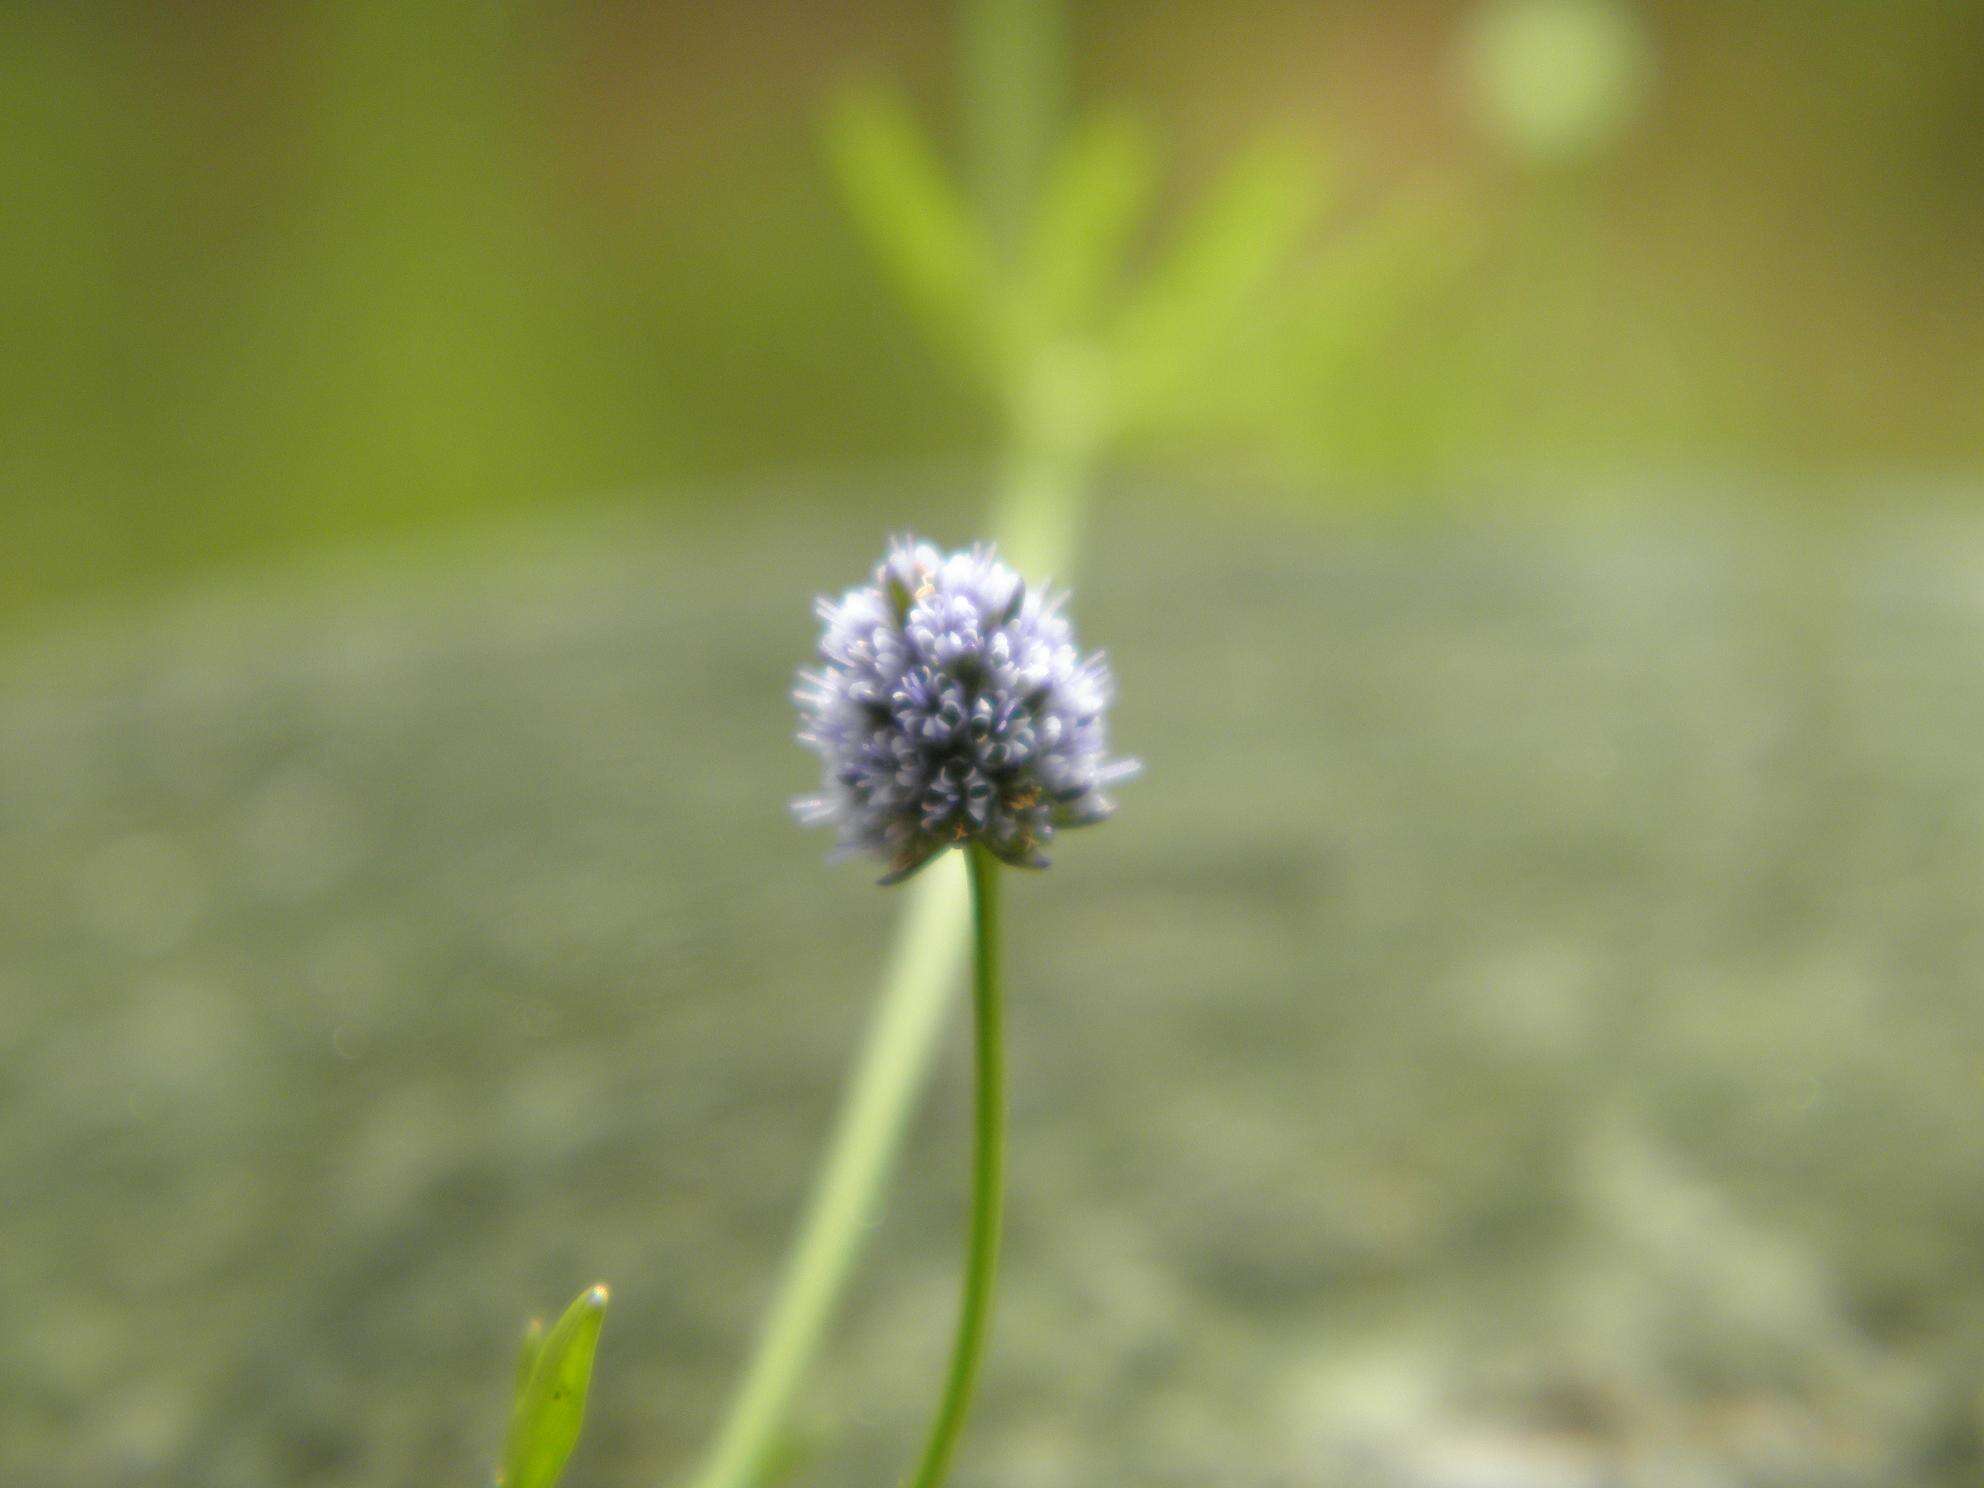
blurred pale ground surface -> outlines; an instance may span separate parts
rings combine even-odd
[[[1373,1488],[1974,1484],[1980,1468],[1984,1210],[1984,916],[1984,525],[1972,516],[1801,523],[1641,515],[1523,527],[1239,523],[1117,497],[1096,522],[1078,618],[1121,671],[1120,743],[1148,762],[1120,817],[1012,891],[1013,1154],[1007,1291],[959,1485],[1345,1485]],[[735,1376],[865,1017],[895,902],[787,820],[784,798],[809,783],[784,694],[811,637],[807,598],[860,572],[882,529],[803,511],[771,522],[607,514],[154,607],[78,609],[9,644],[0,676],[0,1174],[9,1249],[0,1276],[0,1482],[43,1485],[478,1484],[497,1440],[515,1327],[598,1276],[616,1287],[575,1485],[656,1485],[685,1470]],[[805,1396],[800,1483],[875,1484],[900,1474],[952,1323],[966,1129],[962,1050],[953,1038],[850,1308]],[[926,520],[945,539],[972,531],[951,507]]]

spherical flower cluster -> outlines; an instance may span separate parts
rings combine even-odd
[[[824,762],[821,792],[794,803],[803,822],[836,826],[842,852],[873,851],[890,864],[885,883],[899,881],[951,845],[974,840],[1015,866],[1046,866],[1043,849],[1057,830],[1097,822],[1114,810],[1106,788],[1135,771],[1134,764],[1106,759],[1105,713],[1113,685],[1104,657],[1078,653],[1059,595],[1033,591],[985,546],[945,555],[926,543],[903,537],[894,542],[871,583],[820,603],[822,668],[802,672],[795,696],[803,720],[798,739]]]

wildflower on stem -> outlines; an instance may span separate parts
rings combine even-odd
[[[945,555],[905,537],[894,543],[871,584],[821,604],[823,670],[800,674],[801,741],[823,758],[823,790],[796,803],[803,819],[836,825],[842,852],[872,850],[887,859],[893,883],[955,844],[967,848],[974,921],[975,1098],[971,1213],[957,1334],[939,1403],[909,1488],[939,1488],[964,1425],[989,1329],[998,1258],[1003,1186],[1004,1100],[999,885],[1001,864],[1045,867],[1043,848],[1057,829],[1099,822],[1113,810],[1105,789],[1136,766],[1107,758],[1104,718],[1112,683],[1101,655],[1080,656],[1057,596],[1032,591],[986,547]]]
[[[836,826],[840,853],[873,852],[889,863],[885,884],[905,878],[951,845],[976,842],[1005,864],[1041,868],[1055,830],[1091,824],[1113,812],[1107,788],[1135,771],[1134,763],[1108,760],[1104,717],[1113,682],[1102,654],[1081,655],[1062,611],[1063,595],[1031,589],[986,546],[947,554],[907,536],[895,541],[869,584],[820,603],[822,668],[802,672],[795,695],[802,717],[800,741],[822,757],[822,789],[794,803],[803,822]]]

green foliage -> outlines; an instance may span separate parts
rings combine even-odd
[[[1051,162],[1024,240],[1013,313],[1027,317],[1041,339],[1097,332],[1108,298],[1115,288],[1129,246],[1152,206],[1158,178],[1157,152],[1147,130],[1132,115],[1116,114],[1095,119],[1074,130]]]
[[[515,1399],[502,1466],[495,1480],[499,1488],[556,1488],[580,1434],[595,1352],[609,1295],[605,1285],[594,1285],[576,1298],[547,1336],[540,1321],[533,1320],[522,1339],[518,1362]]]
[[[82,3],[0,7],[0,327],[0,630],[60,596],[171,583],[223,566],[437,532],[617,492],[689,507],[718,483],[771,471],[930,469],[987,461],[1048,360],[1100,388],[1090,422],[1146,462],[1219,444],[1320,497],[1352,475],[1406,498],[1425,475],[1493,469],[1523,484],[1624,487],[1630,470],[1971,470],[1984,443],[1984,311],[1974,294],[1981,153],[1970,147],[1980,7],[1727,5],[1699,25],[1637,0],[1496,0],[1442,7],[1266,7],[1201,25],[1193,7],[1063,7],[1032,0],[960,0],[956,25],[823,24],[803,31],[823,71],[901,65],[936,93],[946,46],[959,63],[950,128],[919,128],[897,93],[869,91],[834,122],[835,171],[897,286],[886,292],[818,170],[816,91],[744,27],[681,32],[663,7],[197,6],[198,25],[174,8]],[[1194,160],[1249,114],[1306,132],[1328,116],[1356,203],[1303,225],[1277,268],[1198,344],[1136,348],[1153,399],[1139,412],[1104,349],[1201,204],[1160,188],[1160,144]],[[1305,286],[1388,182],[1436,182],[1477,214],[1472,233],[1417,241],[1439,297]],[[960,380],[935,375],[880,296],[904,298]],[[1166,113],[1097,119],[1098,85],[1131,102],[1154,89]]]
[[[1242,153],[1207,200],[1183,225],[1168,253],[1150,275],[1113,336],[1113,352],[1127,415],[1143,421],[1189,418],[1195,381],[1214,370],[1207,364],[1242,315],[1283,273],[1315,215],[1317,195],[1312,164],[1299,151],[1277,142],[1263,142]]]
[[[1329,198],[1329,171],[1313,152],[1276,137],[1241,150],[1203,200],[1186,212],[1141,277],[1130,269],[1154,212],[1159,178],[1158,152],[1145,125],[1122,112],[1088,120],[1048,152],[1011,253],[1001,255],[993,222],[973,212],[901,96],[870,86],[845,94],[830,114],[829,160],[855,224],[933,343],[1006,414],[1015,445],[1084,448],[1245,432],[1299,456],[1316,456],[1337,430],[1321,405],[1428,292],[1471,258],[1472,235],[1456,230],[1457,214],[1420,200],[1382,210],[1317,250],[1310,241]]]
[[[977,373],[997,377],[999,361],[998,282],[987,237],[899,95],[877,87],[846,92],[828,115],[829,159],[851,214],[876,250],[883,270],[938,343]]]
[[[1450,304],[1465,271],[1479,258],[1479,221],[1449,198],[1424,193],[1400,196],[1346,229],[1287,276],[1270,315],[1242,319],[1217,357],[1218,375],[1193,379],[1196,427],[1223,432],[1271,451],[1291,470],[1320,472],[1385,467],[1401,448],[1416,448],[1429,463],[1451,452],[1455,436],[1479,422],[1479,383],[1454,376],[1451,346],[1426,347],[1441,325],[1430,308]]]

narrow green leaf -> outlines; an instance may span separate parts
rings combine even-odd
[[[1052,162],[1026,242],[1021,264],[1020,288],[1031,314],[1046,336],[1067,336],[1095,329],[1107,291],[1120,281],[1127,244],[1150,207],[1156,181],[1156,153],[1147,131],[1132,116],[1117,114],[1089,121],[1074,132]]]
[[[1458,328],[1449,291],[1479,257],[1479,227],[1461,203],[1432,187],[1400,195],[1365,218],[1333,231],[1326,246],[1283,277],[1270,315],[1253,316],[1220,352],[1218,375],[1197,381],[1192,399],[1177,405],[1161,434],[1195,441],[1234,439],[1269,448],[1293,471],[1339,475],[1351,470],[1394,473],[1424,465],[1467,412],[1459,386],[1474,380],[1452,376]]]
[[[608,1298],[607,1287],[597,1284],[580,1295],[534,1349],[528,1332],[524,1351],[532,1355],[527,1375],[521,1380],[502,1472],[497,1479],[501,1488],[554,1488],[579,1438],[595,1352]]]
[[[1284,269],[1314,218],[1320,198],[1315,161],[1311,153],[1280,143],[1262,143],[1244,152],[1206,201],[1185,223],[1172,247],[1121,318],[1112,346],[1125,415],[1145,424],[1161,420],[1191,387],[1226,337]]]
[[[1288,276],[1274,313],[1251,327],[1230,367],[1202,389],[1193,411],[1214,422],[1234,422],[1229,416],[1255,404],[1265,419],[1317,433],[1318,398],[1340,407],[1347,391],[1353,403],[1359,395],[1342,384],[1412,316],[1415,306],[1431,305],[1440,287],[1474,259],[1469,220],[1445,198],[1414,194],[1400,197],[1354,225],[1337,231],[1324,249]]]
[[[901,294],[937,342],[973,373],[996,377],[1005,358],[997,304],[997,262],[981,224],[974,217],[899,94],[873,87],[848,90],[831,107],[827,120],[828,160],[852,217]]]

